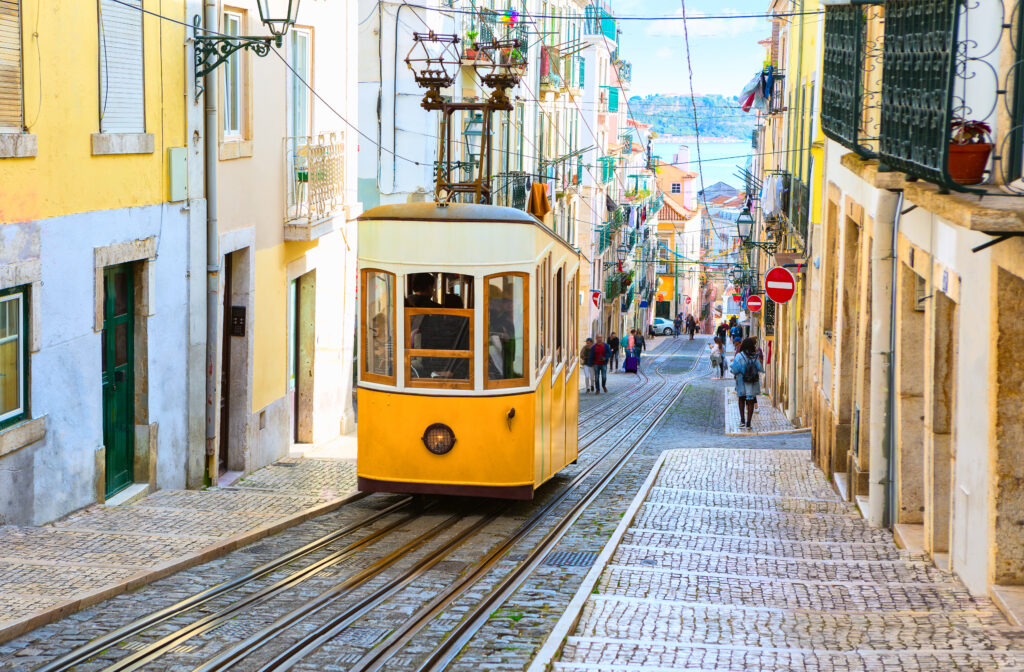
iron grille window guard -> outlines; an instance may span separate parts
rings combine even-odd
[[[764,298],[764,326],[767,335],[773,335],[775,331],[776,305],[774,301],[767,297]]]
[[[804,242],[806,242],[808,226],[810,193],[808,185],[801,180],[794,178],[791,182],[792,186],[790,200],[790,227],[799,234]]]
[[[529,175],[522,171],[510,171],[503,173],[498,173],[492,179],[492,203],[515,208],[525,211],[527,204],[527,189],[530,179]]]
[[[773,73],[772,89],[770,98],[768,102],[768,115],[778,115],[783,113],[787,110],[785,84],[785,72],[782,70],[778,70]]]
[[[870,157],[875,154],[860,142],[864,79],[866,21],[863,7],[858,5],[829,5],[825,9],[824,45],[821,112],[820,119],[823,134],[864,157]]]

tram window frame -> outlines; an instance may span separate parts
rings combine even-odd
[[[361,381],[370,382],[394,386],[397,384],[397,364],[396,349],[397,339],[396,328],[398,307],[397,302],[397,277],[395,273],[381,269],[373,268],[362,269],[361,280],[360,343],[362,350],[360,361]],[[370,352],[367,329],[369,306],[367,302],[369,298],[367,287],[370,274],[383,275],[389,279],[391,308],[390,313],[390,367],[393,374],[387,375],[371,372],[368,368],[368,360]]]
[[[577,308],[579,301],[577,290],[578,271],[573,273],[568,283],[568,287],[566,297],[568,327],[567,332],[568,337],[567,358],[567,362],[570,367],[575,363],[577,351],[579,347],[576,334],[578,326]]]
[[[544,259],[537,266],[537,313],[538,317],[537,340],[537,366],[538,374],[543,367],[549,353],[547,345],[547,327],[548,323],[547,306],[548,271],[547,266],[548,260]]]
[[[556,366],[561,366],[565,361],[565,326],[564,303],[564,266],[560,266],[555,272],[553,282],[554,295],[553,301],[554,318],[553,322],[554,330],[554,346],[553,350]]]
[[[483,306],[484,336],[487,341],[484,345],[484,389],[498,389],[518,387],[525,387],[530,385],[530,374],[528,364],[530,341],[530,312],[529,308],[530,290],[530,278],[529,273],[521,272],[504,272],[485,276],[483,284],[484,290]],[[488,360],[489,352],[490,322],[489,289],[491,280],[504,277],[520,277],[523,282],[523,367],[523,376],[519,378],[491,380]]]
[[[428,299],[433,305],[425,307],[408,306],[409,297],[413,294],[413,277],[421,274],[411,273],[404,276],[405,289],[402,308],[405,331],[403,347],[406,387],[424,389],[449,389],[472,390],[475,384],[475,276],[461,273],[439,271],[422,273],[434,277],[434,292]],[[412,337],[414,333],[413,319],[420,316],[433,316],[466,318],[468,325],[468,349],[464,350],[412,347]],[[412,358],[445,359],[468,359],[468,371],[467,378],[452,379],[442,378],[419,378],[413,376]],[[445,300],[447,285],[450,280],[460,281],[465,289],[464,293],[450,295],[461,299],[461,308],[442,306]]]

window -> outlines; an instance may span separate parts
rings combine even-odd
[[[405,296],[406,358],[407,384],[411,387],[434,387],[458,389],[473,389],[473,337],[474,297],[472,276],[450,273],[416,273],[408,276]]]
[[[0,291],[0,428],[23,420],[27,415],[27,381],[26,370],[27,354],[27,286]]]
[[[682,194],[682,184],[678,182],[671,183],[670,194]]]
[[[555,328],[555,360],[556,364],[562,364],[564,355],[564,327],[565,323],[564,298],[564,269],[560,268],[555,274],[554,283],[554,320],[553,324]]]
[[[100,70],[99,75],[100,133],[145,133],[144,102],[143,40],[141,0],[99,0],[99,48]]]
[[[577,338],[577,309],[579,301],[576,288],[577,282],[577,274],[573,274],[568,286],[567,297],[568,341],[567,347],[568,363],[571,365],[575,359],[576,353],[579,346]]]
[[[312,77],[311,58],[312,52],[311,45],[312,37],[310,31],[303,29],[293,28],[289,33],[291,45],[290,52],[291,65],[295,72],[289,72],[289,94],[291,102],[289,134],[294,137],[305,137],[311,135],[311,95]]]
[[[395,384],[394,356],[395,332],[395,276],[391,273],[375,270],[363,271],[362,294],[364,302],[361,345],[363,354],[362,380],[390,384]]]
[[[547,328],[546,302],[547,294],[547,262],[543,261],[537,267],[536,273],[537,289],[537,317],[538,321],[537,338],[537,365],[539,369],[547,355],[547,338],[546,340]]]
[[[20,0],[0,0],[0,132],[21,132],[23,127],[21,41]]]
[[[485,333],[487,337],[485,389],[524,386],[529,384],[526,366],[528,329],[526,305],[528,300],[528,275],[524,273],[510,273],[486,277],[485,285],[487,294],[485,310]]]
[[[223,134],[225,138],[241,136],[243,91],[242,76],[242,49],[232,54],[227,60],[222,70],[223,88]],[[224,12],[222,30],[226,35],[237,36],[242,35],[242,28],[243,18],[241,14],[233,12]]]

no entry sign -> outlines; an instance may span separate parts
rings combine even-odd
[[[691,301],[691,297],[687,295],[685,301],[686,305],[690,305]]]
[[[765,278],[764,286],[767,296],[777,303],[786,303],[791,300],[795,292],[796,283],[793,274],[783,267],[774,267],[766,273]]]
[[[757,295],[752,295],[747,299],[746,306],[747,310],[751,312],[758,312],[761,310],[763,303],[761,298]]]

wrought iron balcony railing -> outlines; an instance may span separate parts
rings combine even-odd
[[[284,141],[287,187],[287,206],[285,216],[285,240],[313,240],[333,228],[329,223],[343,204],[345,181],[344,169],[345,146],[343,132],[314,137],[286,137]]]
[[[617,28],[616,21],[605,7],[596,4],[585,7],[584,35],[600,35],[613,42],[617,40]]]
[[[522,171],[508,171],[510,172],[499,173],[493,176],[491,194],[492,204],[516,208],[525,211],[527,206],[527,190],[530,180],[529,174]]]
[[[626,61],[618,61],[615,65],[621,85],[628,86],[631,82],[632,67],[630,62]]]
[[[830,5],[825,7],[824,58],[822,83],[821,128],[826,136],[866,158],[875,157],[878,146],[878,109],[880,104],[882,20],[878,8],[859,5]]]
[[[768,115],[778,115],[784,113],[787,109],[785,83],[785,73],[781,70],[773,72],[773,77],[771,85],[771,95],[768,104]]]

